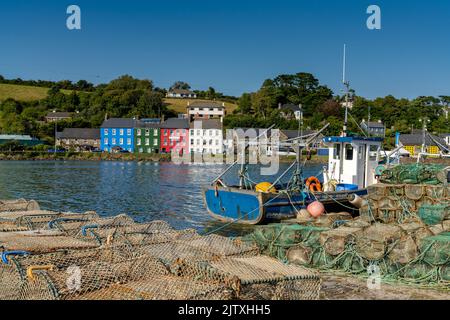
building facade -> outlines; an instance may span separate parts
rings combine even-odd
[[[190,123],[189,142],[189,151],[192,153],[205,154],[222,154],[224,150],[223,142],[223,138],[222,125],[220,121],[216,119],[210,119],[206,120],[195,120]]]
[[[280,115],[284,118],[288,120],[294,120],[292,119],[300,120],[301,116],[301,109],[300,105],[290,104],[286,104],[282,105],[281,103],[277,106],[280,111]]]
[[[100,141],[101,150],[107,152],[117,152],[121,151],[134,152],[135,147],[134,136],[134,128],[137,127],[137,120],[129,118],[112,118],[104,121],[100,129],[101,140]]]
[[[180,154],[185,154],[189,153],[189,123],[188,119],[170,118],[168,120],[161,124],[160,137],[160,153],[171,153],[173,149]]]
[[[2,144],[10,142],[15,142],[23,146],[33,146],[38,145],[43,143],[42,141],[36,138],[34,138],[29,135],[25,135],[5,134],[0,134],[0,144]]]
[[[136,128],[134,130],[135,135],[134,139],[135,143],[135,153],[160,153],[160,124],[146,123],[139,121]]]
[[[436,136],[431,135],[427,133],[425,135],[425,140],[423,134],[414,133],[412,134],[401,134],[399,137],[399,143],[405,150],[409,152],[410,156],[417,156],[423,151],[427,153],[435,155],[439,155],[442,145],[445,145],[445,141],[441,138]],[[439,143],[441,146],[440,148]]]
[[[56,145],[69,149],[74,149],[77,151],[87,151],[91,150],[100,149],[100,129],[96,128],[65,128],[62,132],[58,132],[56,136]]]
[[[74,115],[70,112],[51,112],[47,114],[45,118],[46,122],[52,122],[64,120],[68,120],[72,119],[72,115]]]
[[[375,137],[383,137],[384,139],[385,135],[386,129],[384,124],[380,121],[376,122],[367,122],[363,120],[360,125],[361,127],[368,136]]]
[[[175,90],[170,90],[166,95],[166,97],[171,98],[190,98],[194,99],[197,98],[197,94],[189,90],[179,89],[173,89]]]
[[[220,104],[214,102],[200,101],[198,102],[188,103],[187,110],[186,114],[187,114],[189,121],[197,120],[214,119],[219,119],[222,123],[226,112],[224,103]]]

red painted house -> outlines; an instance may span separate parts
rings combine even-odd
[[[174,150],[178,151],[180,155],[189,153],[189,123],[188,119],[173,118],[169,118],[168,120],[161,124],[160,145],[160,149],[161,153],[170,153]]]

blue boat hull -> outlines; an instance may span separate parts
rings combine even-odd
[[[367,194],[367,190],[363,189],[352,191],[319,192],[314,194],[308,193],[277,194],[256,192],[251,190],[245,190],[234,187],[206,187],[203,191],[204,203],[209,214],[216,219],[226,222],[233,222],[245,224],[260,224],[270,220],[280,220],[294,217],[300,209],[304,208],[313,201],[320,200],[325,206],[342,207],[352,206],[348,202],[348,196],[352,194],[363,196]]]

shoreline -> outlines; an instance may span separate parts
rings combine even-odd
[[[21,153],[13,152],[0,152],[0,161],[126,161],[149,162],[164,162],[177,163],[173,161],[172,162],[170,154],[145,154],[127,153],[123,154],[78,152],[51,153],[35,152],[25,152]],[[311,159],[307,161],[307,164],[326,164],[328,161],[328,157],[313,155]],[[295,156],[279,156],[279,163],[290,163],[295,161]]]

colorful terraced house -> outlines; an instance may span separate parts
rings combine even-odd
[[[135,143],[135,153],[160,153],[160,124],[154,123],[146,123],[142,121],[139,121],[136,128],[134,130],[135,135],[134,139]]]
[[[188,119],[176,118],[169,118],[168,120],[161,124],[160,143],[160,147],[161,153],[171,153],[173,149],[181,155],[189,153],[189,127],[190,127]]]
[[[102,151],[109,152],[122,152],[120,151],[134,152],[135,147],[134,136],[134,129],[137,125],[137,120],[130,118],[111,118],[105,120],[101,126],[100,131],[101,140],[100,141],[100,147]]]

